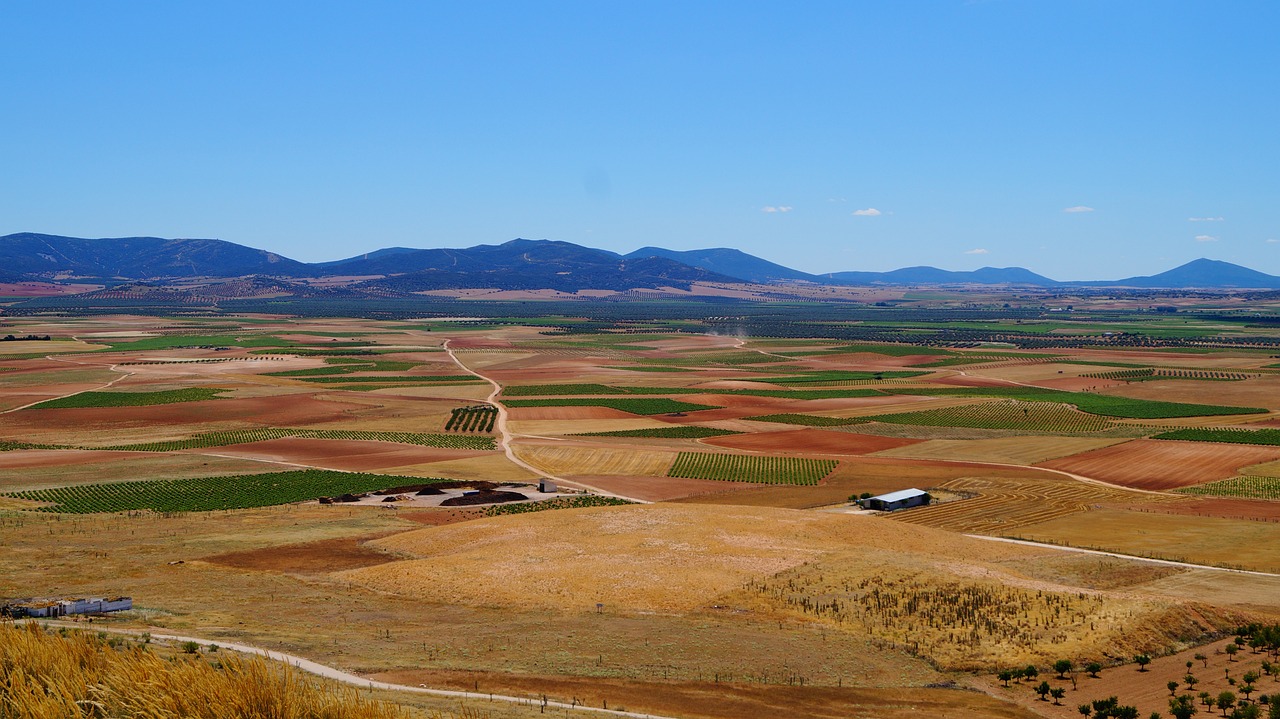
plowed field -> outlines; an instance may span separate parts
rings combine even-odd
[[[509,420],[514,421],[540,421],[597,420],[615,420],[626,419],[633,420],[637,418],[635,414],[607,407],[577,406],[555,406],[551,407],[515,407],[509,409]]]
[[[1153,490],[1163,490],[1194,485],[1234,476],[1239,468],[1280,458],[1280,447],[1266,447],[1178,441],[1137,440],[1110,447],[1041,463],[1037,466],[1061,470],[1123,486]]]
[[[1125,439],[1095,439],[1091,438],[1027,436],[989,439],[965,440],[934,440],[879,452],[876,456],[927,459],[941,459],[1031,465],[1062,457],[1099,449],[1126,441]]]
[[[763,432],[706,439],[703,443],[728,448],[764,452],[776,452],[781,451],[798,454],[844,455],[858,455],[917,444],[922,440],[907,439],[841,432],[834,432],[817,429],[803,429],[793,431]]]

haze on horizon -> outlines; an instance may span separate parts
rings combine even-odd
[[[1273,3],[933,1],[923,2],[556,4],[263,3],[78,5],[37,2],[5,8],[0,82],[3,173],[0,177],[0,234],[28,231],[88,237],[143,235],[220,238],[310,261],[334,260],[389,246],[429,247],[495,244],[517,237],[558,239],[625,253],[648,244],[683,250],[727,245],[803,271],[883,270],[926,264],[952,269],[1018,265],[1063,280],[1150,274],[1204,255],[1280,275],[1280,142],[1273,128],[1280,104],[1274,37],[1280,9]]]

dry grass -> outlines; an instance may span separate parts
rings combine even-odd
[[[226,717],[271,717],[275,719],[309,719],[316,716],[331,719],[406,719],[411,715],[401,707],[367,700],[356,689],[317,682],[284,665],[271,664],[259,658],[245,659],[231,653],[219,653],[216,666],[197,655],[164,658],[143,644],[120,650],[98,637],[74,631],[61,637],[31,625],[21,628],[0,624],[0,704],[7,716],[39,718],[105,716],[122,719],[172,717],[219,719]]]
[[[1149,556],[1219,566],[1235,567],[1266,572],[1280,572],[1280,524],[1272,522],[1253,522],[1213,517],[1161,514],[1110,509],[1062,517],[1034,525],[1021,527],[1016,534],[1025,538],[1102,549],[1141,556]]]
[[[1024,478],[964,477],[942,483],[937,487],[968,498],[895,513],[890,516],[899,521],[957,532],[1005,535],[1016,529],[1055,518],[1087,512],[1097,504],[1139,501],[1179,501],[1179,498],[1142,494],[1064,478]]]
[[[515,447],[519,457],[532,465],[552,474],[561,475],[615,475],[658,476],[665,475],[676,455],[672,452],[594,448],[573,446],[531,445],[522,444]]]
[[[1189,607],[1167,600],[1095,591],[1030,579],[993,565],[971,561],[962,565],[920,555],[889,554],[836,556],[755,582],[728,601],[758,611],[770,611],[828,622],[844,630],[867,635],[947,668],[981,670],[994,666],[1046,665],[1063,656],[1079,660],[1106,652],[1127,655],[1160,649],[1172,642],[1191,642],[1231,626],[1239,617],[1204,606]]]
[[[536,481],[538,476],[511,462],[500,454],[397,467],[386,468],[379,471],[388,474],[427,477],[441,477],[460,480],[480,480],[504,482]]]
[[[1029,465],[1117,444],[1126,440],[1117,438],[1103,439],[1067,437],[1028,436],[970,440],[932,440],[919,444],[877,452],[875,456],[923,459],[940,459]]]

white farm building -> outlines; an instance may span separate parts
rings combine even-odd
[[[922,490],[912,488],[889,493],[869,498],[861,501],[862,506],[866,508],[881,511],[892,511],[919,506],[926,506],[930,503],[931,497],[928,493]]]

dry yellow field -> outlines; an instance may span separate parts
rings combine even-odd
[[[672,452],[594,448],[566,446],[520,444],[513,447],[521,459],[551,474],[564,475],[599,475],[660,476],[665,475],[676,455]]]
[[[165,453],[143,456],[133,453],[106,453],[96,461],[83,464],[73,464],[66,460],[52,460],[41,466],[22,461],[24,455],[31,455],[31,451],[0,453],[0,491],[18,491],[45,487],[68,486],[94,483],[232,475],[278,471],[278,466],[255,461],[194,454]],[[35,451],[39,454],[52,457],[66,456],[73,462],[75,455],[92,454],[73,450],[60,451]]]
[[[437,477],[460,480],[503,482],[513,482],[536,481],[539,476],[507,460],[501,453],[492,455],[381,469],[381,473],[425,477]]]
[[[1029,539],[1070,544],[1076,546],[1211,565],[1235,567],[1264,572],[1280,573],[1280,524],[1272,522],[1244,521],[1214,517],[1148,513],[1113,509],[1102,509],[1086,513],[1066,516],[1030,526],[1020,527],[1016,534]]]
[[[710,605],[723,593],[735,591],[750,579],[763,578],[832,552],[857,547],[870,551],[929,551],[964,559],[1023,556],[1046,552],[1012,545],[995,546],[926,529],[903,532],[900,525],[886,520],[778,509],[698,505],[655,504],[504,516],[400,534],[373,542],[379,548],[413,559],[348,571],[341,578],[381,591],[414,595],[429,601],[448,601],[489,606],[537,606],[568,611],[593,612],[598,601],[616,609],[644,611],[687,610]]]
[[[988,462],[1029,465],[1113,445],[1128,440],[1124,438],[1095,438],[1027,436],[971,440],[931,440],[919,444],[876,452],[873,456]]]
[[[485,399],[492,390],[491,384],[483,383],[436,386],[425,387],[419,386],[412,386],[371,390],[368,394],[380,396],[396,395],[414,397],[426,397],[470,401],[479,401]]]
[[[1280,460],[1268,462],[1241,468],[1238,473],[1244,476],[1255,476],[1280,477]]]
[[[1016,529],[1062,516],[1084,513],[1099,503],[1185,501],[1182,496],[1148,494],[1063,478],[1025,478],[963,477],[942,483],[937,487],[967,498],[896,513],[892,516],[899,521],[959,532],[1005,535]]]

